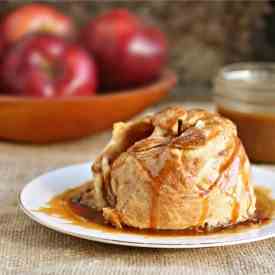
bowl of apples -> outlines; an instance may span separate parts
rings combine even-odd
[[[115,9],[99,15],[91,20],[77,32],[72,20],[51,6],[44,4],[30,4],[19,8],[7,15],[2,21],[0,28],[0,139],[36,143],[46,143],[80,138],[111,127],[115,121],[128,119],[150,105],[158,101],[170,91],[176,83],[176,77],[174,73],[166,68],[167,54],[167,44],[164,34],[155,27],[145,25],[140,18],[125,9]]]

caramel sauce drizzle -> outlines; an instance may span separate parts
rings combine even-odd
[[[207,195],[212,191],[214,187],[218,185],[227,170],[230,168],[234,161],[239,151],[241,144],[241,143],[238,137],[236,137],[235,140],[235,145],[232,153],[228,159],[223,163],[221,165],[219,169],[219,173],[220,173],[218,177],[212,185],[206,190],[200,190],[200,196],[205,197],[204,200],[207,199]],[[239,203],[235,200],[232,210],[231,218],[233,225],[237,220],[239,216]],[[203,207],[201,216],[199,220],[199,224],[203,225],[208,213],[208,203],[204,202],[203,203]]]
[[[199,219],[198,225],[201,226],[203,226],[208,214],[209,207],[208,202],[208,198],[207,196],[203,199],[202,204],[202,206],[201,215]]]
[[[236,223],[239,217],[240,205],[240,204],[237,199],[235,199],[233,205],[231,217],[231,223],[234,224]]]
[[[141,165],[142,169],[146,172],[151,181],[152,187],[151,209],[150,212],[151,212],[150,219],[150,228],[154,229],[157,227],[158,205],[158,200],[161,187],[162,184],[164,180],[166,180],[169,173],[172,178],[174,176],[169,172],[173,171],[174,167],[174,163],[172,163],[172,160],[167,159],[164,165],[164,166],[161,170],[157,176],[153,176],[149,170],[144,166],[142,162],[133,155],[133,156],[137,162]]]
[[[240,171],[242,178],[244,186],[244,188],[246,192],[249,192],[249,174],[244,170],[246,169],[239,169],[242,171]],[[240,155],[240,168],[244,166],[246,161],[247,161],[247,158],[243,148],[243,146],[241,146],[241,150],[244,152]]]
[[[153,186],[154,190],[152,199],[151,212],[150,226],[152,229],[156,229],[158,220],[157,222],[159,204],[159,200],[158,200],[161,187],[163,182],[166,180],[169,175],[170,179],[176,181],[173,174],[170,173],[172,168],[175,168],[174,165],[173,161],[168,159],[166,162],[159,175],[153,178]]]
[[[213,189],[220,181],[224,175],[224,174],[227,170],[233,163],[235,159],[235,158],[239,151],[240,143],[239,139],[236,137],[235,145],[233,151],[233,152],[227,160],[223,163],[221,165],[219,169],[219,175],[217,179],[214,182],[207,190],[203,189],[200,190],[201,197],[202,196],[206,196],[209,192],[213,190]]]
[[[231,166],[240,150],[241,143],[238,137],[236,137],[235,140],[235,145],[234,150],[230,157],[229,158],[220,168],[220,173],[222,173],[228,169]],[[234,224],[237,222],[239,215],[240,205],[236,198],[234,201],[232,209],[231,217],[231,221],[233,225]],[[241,167],[240,165],[239,167]]]
[[[220,173],[222,173],[230,167],[239,151],[240,145],[241,144],[239,138],[237,137],[235,137],[235,144],[233,152],[230,156],[221,166],[219,170]]]
[[[224,164],[222,164],[219,170],[221,174],[219,178],[218,177],[218,182],[219,182],[223,174],[233,163],[240,149],[241,143],[238,137],[236,137],[235,140],[235,146],[232,154],[231,155]],[[239,215],[240,205],[236,198],[233,204],[231,216],[231,220],[232,224],[235,224],[237,222]]]
[[[150,227],[153,229],[157,227],[158,205],[158,199],[162,183],[166,179],[169,174],[169,171],[173,171],[173,165],[171,165],[172,160],[167,160],[159,175],[155,177],[151,175],[150,171],[145,167],[141,161],[135,158],[142,167],[147,174],[151,180],[153,189],[152,192],[151,217],[150,215]],[[240,150],[241,142],[237,136],[235,139],[235,145],[232,153],[228,159],[221,165],[219,170],[220,174],[216,181],[202,194],[205,198],[203,200],[201,214],[198,224],[203,225],[206,218],[208,214],[208,202],[207,195],[220,181],[224,174],[231,166]],[[239,215],[240,205],[236,199],[233,204],[231,218],[233,224],[235,224],[238,219]],[[246,180],[248,186],[248,175],[246,175]],[[174,176],[170,174],[171,177]]]
[[[48,202],[47,206],[41,207],[38,211],[48,215],[62,218],[65,222],[76,225],[81,227],[94,229],[115,234],[126,233],[151,237],[157,237],[162,236],[162,237],[195,236],[203,235],[224,234],[229,234],[242,232],[246,232],[253,229],[261,227],[271,222],[271,221],[275,216],[275,201],[271,195],[271,190],[263,187],[255,187],[255,192],[257,200],[256,205],[256,215],[255,219],[226,228],[217,228],[211,231],[193,229],[183,230],[155,230],[151,229],[147,230],[142,230],[133,228],[125,227],[121,229],[115,228],[105,223],[104,219],[101,212],[96,212],[85,206],[72,202],[72,198],[78,194],[83,189],[83,185],[74,189],[70,189],[61,194],[58,195]],[[204,215],[202,212],[201,219]]]
[[[207,137],[207,141],[209,141],[213,139],[218,136],[218,135],[220,132],[220,130],[216,128],[214,128]]]

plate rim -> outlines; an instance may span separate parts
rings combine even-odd
[[[122,240],[118,240],[108,239],[103,237],[89,236],[85,234],[78,233],[66,230],[43,221],[43,220],[33,214],[31,210],[26,207],[25,206],[22,200],[22,196],[25,189],[32,184],[36,184],[33,182],[51,173],[58,172],[70,168],[79,166],[90,165],[94,161],[89,161],[70,165],[51,170],[40,175],[34,178],[24,185],[22,189],[18,192],[17,197],[19,206],[22,211],[26,215],[32,220],[41,225],[47,228],[56,232],[82,239],[103,243],[119,245],[131,247],[157,248],[197,248],[218,247],[225,246],[238,245],[248,243],[253,243],[259,241],[265,240],[270,238],[275,237],[275,232],[269,232],[265,235],[258,237],[255,239],[248,239],[222,241],[205,242],[193,244],[181,243],[170,243],[155,243],[145,242],[147,243],[139,242]],[[254,169],[259,170],[263,170],[264,172],[275,173],[275,172],[261,166],[251,165]],[[93,230],[97,231],[96,229]]]

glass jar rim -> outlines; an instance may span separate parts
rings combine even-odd
[[[218,73],[214,81],[214,96],[221,96],[243,101],[254,103],[257,103],[269,105],[275,105],[275,62],[243,62],[241,63],[236,63],[228,65],[222,68]]]

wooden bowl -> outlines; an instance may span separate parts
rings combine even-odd
[[[0,96],[0,139],[37,143],[46,143],[69,140],[83,137],[105,129],[111,127],[114,122],[122,120],[126,120],[141,111],[146,107],[158,101],[168,93],[174,86],[176,82],[176,75],[172,72],[167,70],[158,81],[149,85],[134,89],[87,97],[69,97],[50,99],[20,97]]]

